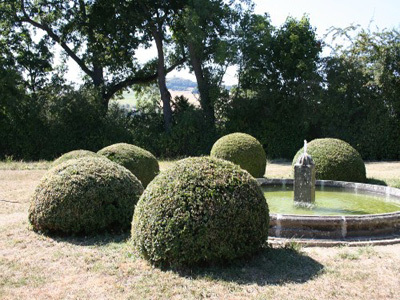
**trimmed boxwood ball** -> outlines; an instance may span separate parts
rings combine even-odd
[[[365,165],[360,154],[350,145],[343,140],[331,138],[324,138],[322,139],[316,139],[308,143],[307,152],[311,155],[313,160],[314,160],[316,172],[316,178],[322,180],[331,180],[355,182],[366,182],[366,172]],[[294,157],[292,164],[294,165],[297,161],[298,157],[304,152],[303,148],[301,148]]]
[[[254,177],[259,178],[264,176],[266,165],[266,154],[262,146],[256,138],[244,133],[234,133],[225,136],[216,141],[212,148],[210,156],[230,161],[238,165],[243,169],[249,172]]]
[[[136,206],[132,224],[132,242],[134,247],[144,258],[157,265],[189,266],[205,263],[213,263],[224,262],[253,253],[261,248],[268,238],[269,212],[267,204],[262,192],[255,179],[247,172],[242,170],[239,166],[224,160],[208,157],[186,158],[177,162],[170,168],[160,173],[147,187]]]
[[[157,160],[152,153],[139,147],[130,144],[124,143],[120,143],[111,145],[100,150],[97,153],[102,155],[115,162],[123,166],[129,170],[140,180],[142,184],[145,188],[149,183],[159,172],[159,165]]]
[[[78,158],[91,156],[92,157],[101,157],[100,155],[94,152],[87,150],[73,150],[62,155],[58,158],[52,163],[52,166],[55,166],[60,164],[70,159],[76,159]]]
[[[77,159],[71,159],[49,170],[41,180],[32,197],[29,212],[29,220],[34,230],[49,233],[78,234],[82,233],[90,234],[107,230],[125,230],[130,228],[134,207],[143,191],[143,187],[139,180],[127,169],[105,158],[89,157],[85,157]]]

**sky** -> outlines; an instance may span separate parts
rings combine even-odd
[[[289,15],[298,19],[305,14],[309,16],[310,22],[316,29],[318,34],[322,37],[326,30],[332,26],[337,27],[346,27],[352,24],[359,24],[364,28],[368,28],[372,19],[372,26],[377,26],[381,29],[395,27],[399,28],[400,24],[400,0],[311,0],[282,0],[278,1],[264,0],[255,0],[255,13],[262,14],[267,12],[270,16],[273,25],[278,26],[282,24]],[[372,30],[377,27],[371,27]]]
[[[255,13],[260,14],[268,13],[270,17],[272,25],[279,27],[283,24],[288,16],[300,19],[304,14],[309,17],[311,25],[316,28],[318,38],[323,38],[323,36],[330,27],[339,27],[344,28],[352,24],[355,25],[359,24],[364,29],[370,28],[373,32],[377,27],[381,30],[385,28],[389,29],[396,28],[400,30],[400,0],[297,0],[252,0],[255,4]],[[70,62],[69,69],[68,78],[74,81],[78,81],[80,70],[74,62]],[[235,84],[236,80],[235,73],[235,68],[229,68],[224,79],[226,85],[230,85]],[[195,77],[186,70],[171,72],[168,77],[174,76],[188,78],[195,81]],[[155,48],[139,52],[139,56],[148,58],[155,57],[156,53]]]

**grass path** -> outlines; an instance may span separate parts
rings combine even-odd
[[[288,248],[265,249],[253,258],[240,260],[229,266],[212,267],[182,270],[161,270],[136,257],[127,241],[129,235],[61,238],[39,235],[29,230],[27,212],[30,196],[49,164],[43,162],[35,167],[24,163],[0,172],[0,299],[347,299],[400,299],[400,244],[388,246],[371,246],[356,248],[343,247],[323,248],[300,248],[295,244]],[[381,180],[395,180],[400,178],[400,163],[367,163],[368,175]],[[291,172],[289,163],[270,163],[267,168],[266,174],[271,177],[289,177]],[[162,169],[169,166],[174,162],[161,162]]]

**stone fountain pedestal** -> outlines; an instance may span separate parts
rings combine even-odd
[[[313,161],[311,156],[306,152],[307,148],[307,145],[305,141],[305,147],[304,152],[298,159],[294,167],[294,201],[295,205],[300,205],[305,207],[314,205],[315,201],[315,180],[316,182],[315,173],[315,164]]]

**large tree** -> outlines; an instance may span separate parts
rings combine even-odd
[[[235,25],[239,20],[243,9],[240,2],[248,3],[249,1],[199,0],[188,0],[183,13],[175,21],[173,25],[174,35],[176,41],[185,47],[188,53],[189,59],[189,67],[195,74],[200,96],[200,104],[208,124],[214,126],[215,120],[214,103],[217,97],[222,82],[222,78],[228,66],[235,63],[234,38],[234,29]]]
[[[179,51],[179,47],[175,47],[174,51],[168,56],[167,49],[173,46],[170,34],[169,29],[174,19],[180,15],[186,1],[179,0],[175,1],[166,1],[160,0],[156,1],[142,0],[137,1],[130,1],[126,12],[122,11],[121,14],[131,18],[135,18],[139,24],[138,27],[148,41],[154,41],[157,51],[157,81],[163,106],[164,127],[167,132],[171,130],[172,122],[171,95],[166,84],[167,67],[166,65],[168,60],[174,64],[178,61],[182,63],[185,59],[183,51]]]
[[[247,15],[242,21],[238,29],[239,77],[239,82],[235,97],[231,107],[228,111],[228,118],[227,131],[234,131],[240,130],[257,136],[272,157],[291,157],[305,138],[309,138],[315,123],[315,105],[321,92],[321,79],[318,69],[320,63],[319,54],[321,50],[321,44],[316,37],[315,31],[306,17],[298,20],[289,17],[281,27],[275,28],[271,25],[268,15]]]
[[[325,58],[324,62],[325,86],[324,93],[319,102],[321,121],[321,127],[324,135],[339,137],[352,143],[360,152],[363,158],[374,159],[398,159],[400,151],[397,142],[400,130],[400,33],[394,29],[390,30],[374,31],[361,29],[357,26],[350,26],[346,28],[332,28],[331,32],[334,44],[339,37],[340,43],[332,46],[333,51],[330,56]],[[343,42],[343,38],[348,39],[347,42]]]
[[[130,86],[140,83],[148,83],[157,79],[157,71],[154,61],[142,64],[137,61],[135,54],[138,48],[146,38],[138,29],[140,25],[136,19],[123,19],[121,15],[116,12],[116,2],[103,0],[88,1],[82,0],[65,1],[57,0],[38,1],[28,0],[4,0],[0,5],[0,12],[2,32],[24,32],[32,35],[36,32],[43,34],[47,43],[56,44],[61,47],[66,57],[73,60],[85,74],[85,80],[96,88],[100,94],[103,107],[106,112],[109,100],[117,93]],[[165,68],[166,72],[170,71],[183,62],[176,62],[175,64]],[[35,38],[31,38],[32,43],[35,44]]]

